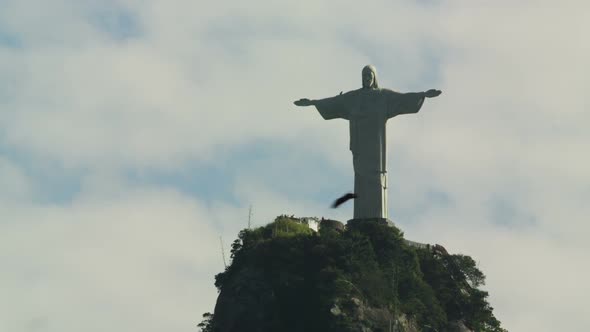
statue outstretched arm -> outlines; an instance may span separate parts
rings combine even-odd
[[[391,100],[388,109],[387,114],[387,118],[393,117],[397,115],[404,114],[417,113],[421,108],[426,97],[427,98],[431,98],[436,97],[442,93],[440,90],[432,89],[424,92],[419,92],[399,93],[392,91],[390,92]]]
[[[347,101],[347,95],[343,95],[342,94],[332,97],[315,100],[312,100],[307,98],[303,98],[296,101],[293,103],[297,106],[315,106],[318,111],[323,118],[327,120],[332,119],[338,118],[347,119],[349,118],[349,113],[346,101]]]
[[[315,106],[315,100],[311,100],[307,98],[302,98],[298,100],[293,103],[297,106]]]
[[[413,98],[431,98],[439,96],[442,92],[441,90],[431,89],[428,90],[424,92],[416,92],[402,93],[400,94],[402,98],[408,99]]]
[[[430,90],[423,92],[424,96],[427,98],[431,98],[439,96],[442,92],[441,90],[434,89],[430,89]]]

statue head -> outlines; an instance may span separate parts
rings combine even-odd
[[[372,65],[367,65],[363,68],[362,73],[362,78],[363,88],[377,89],[378,87],[376,68]]]

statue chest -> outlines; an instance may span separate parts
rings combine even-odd
[[[350,120],[358,123],[358,125],[380,125],[386,121],[387,99],[378,92],[369,92],[367,93],[360,93],[351,105],[351,116]]]

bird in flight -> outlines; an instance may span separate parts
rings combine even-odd
[[[345,202],[351,199],[357,198],[357,195],[353,193],[348,193],[339,198],[332,204],[332,208],[336,208]]]

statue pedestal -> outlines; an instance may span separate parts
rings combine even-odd
[[[354,219],[347,220],[347,226],[352,224],[373,223],[381,223],[386,225],[392,227],[399,229],[391,219],[385,218],[358,218]],[[424,249],[429,249],[432,247],[430,244],[422,243],[405,239],[404,239],[407,245],[415,248]]]
[[[357,223],[374,222],[387,224],[389,226],[393,227],[397,227],[394,222],[390,219],[386,218],[355,218],[347,221],[347,225],[353,223]]]

